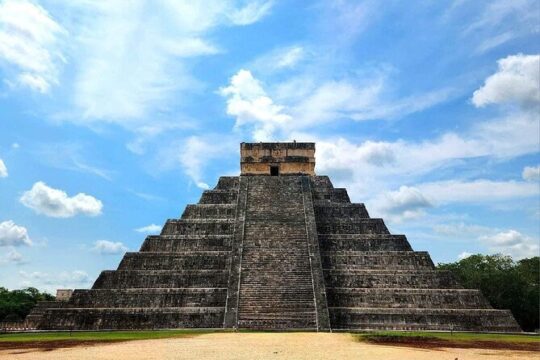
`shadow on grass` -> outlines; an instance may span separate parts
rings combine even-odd
[[[461,333],[456,334],[446,333],[399,333],[367,333],[353,334],[355,340],[374,344],[398,346],[411,347],[435,350],[445,348],[470,348],[500,350],[540,351],[540,337],[533,336],[487,334]]]

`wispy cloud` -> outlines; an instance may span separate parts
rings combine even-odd
[[[8,171],[6,166],[3,160],[1,158],[0,160],[0,178],[3,178],[8,176]]]
[[[491,251],[498,252],[508,255],[510,255],[517,259],[522,259],[520,258],[539,256],[540,245],[538,245],[539,240],[523,234],[518,231],[511,229],[510,230],[497,233],[497,234],[480,237],[480,240],[486,244]]]
[[[42,93],[47,93],[53,85],[58,84],[58,79],[61,66],[65,60],[60,47],[60,38],[67,34],[62,26],[57,23],[44,8],[32,2],[23,0],[19,1],[9,0],[0,3],[0,58],[13,67],[6,70],[12,74],[5,79],[11,86],[23,86]]]
[[[160,232],[162,228],[161,226],[155,224],[151,224],[143,227],[137,228],[134,230],[141,233],[150,234],[155,234]]]

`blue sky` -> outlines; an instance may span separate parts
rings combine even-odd
[[[331,176],[335,186],[346,187],[353,201],[366,203],[372,217],[383,217],[393,233],[405,233],[416,250],[429,250],[435,262],[450,262],[474,253],[504,253],[520,258],[538,255],[540,234],[539,42],[540,5],[533,0],[495,1],[231,1],[7,1],[0,2],[0,285],[10,288],[33,286],[46,290],[89,287],[102,269],[115,269],[125,250],[137,251],[146,234],[157,233],[166,219],[180,216],[186,204],[197,202],[203,189],[214,187],[220,175],[238,175],[240,141],[317,141],[317,173]]]

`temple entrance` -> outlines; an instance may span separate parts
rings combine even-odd
[[[273,176],[279,176],[279,166],[270,166],[270,175]]]

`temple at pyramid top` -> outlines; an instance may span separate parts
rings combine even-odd
[[[269,175],[273,176],[284,175],[315,175],[315,143],[295,142],[271,142],[249,143],[241,143],[241,175]]]

